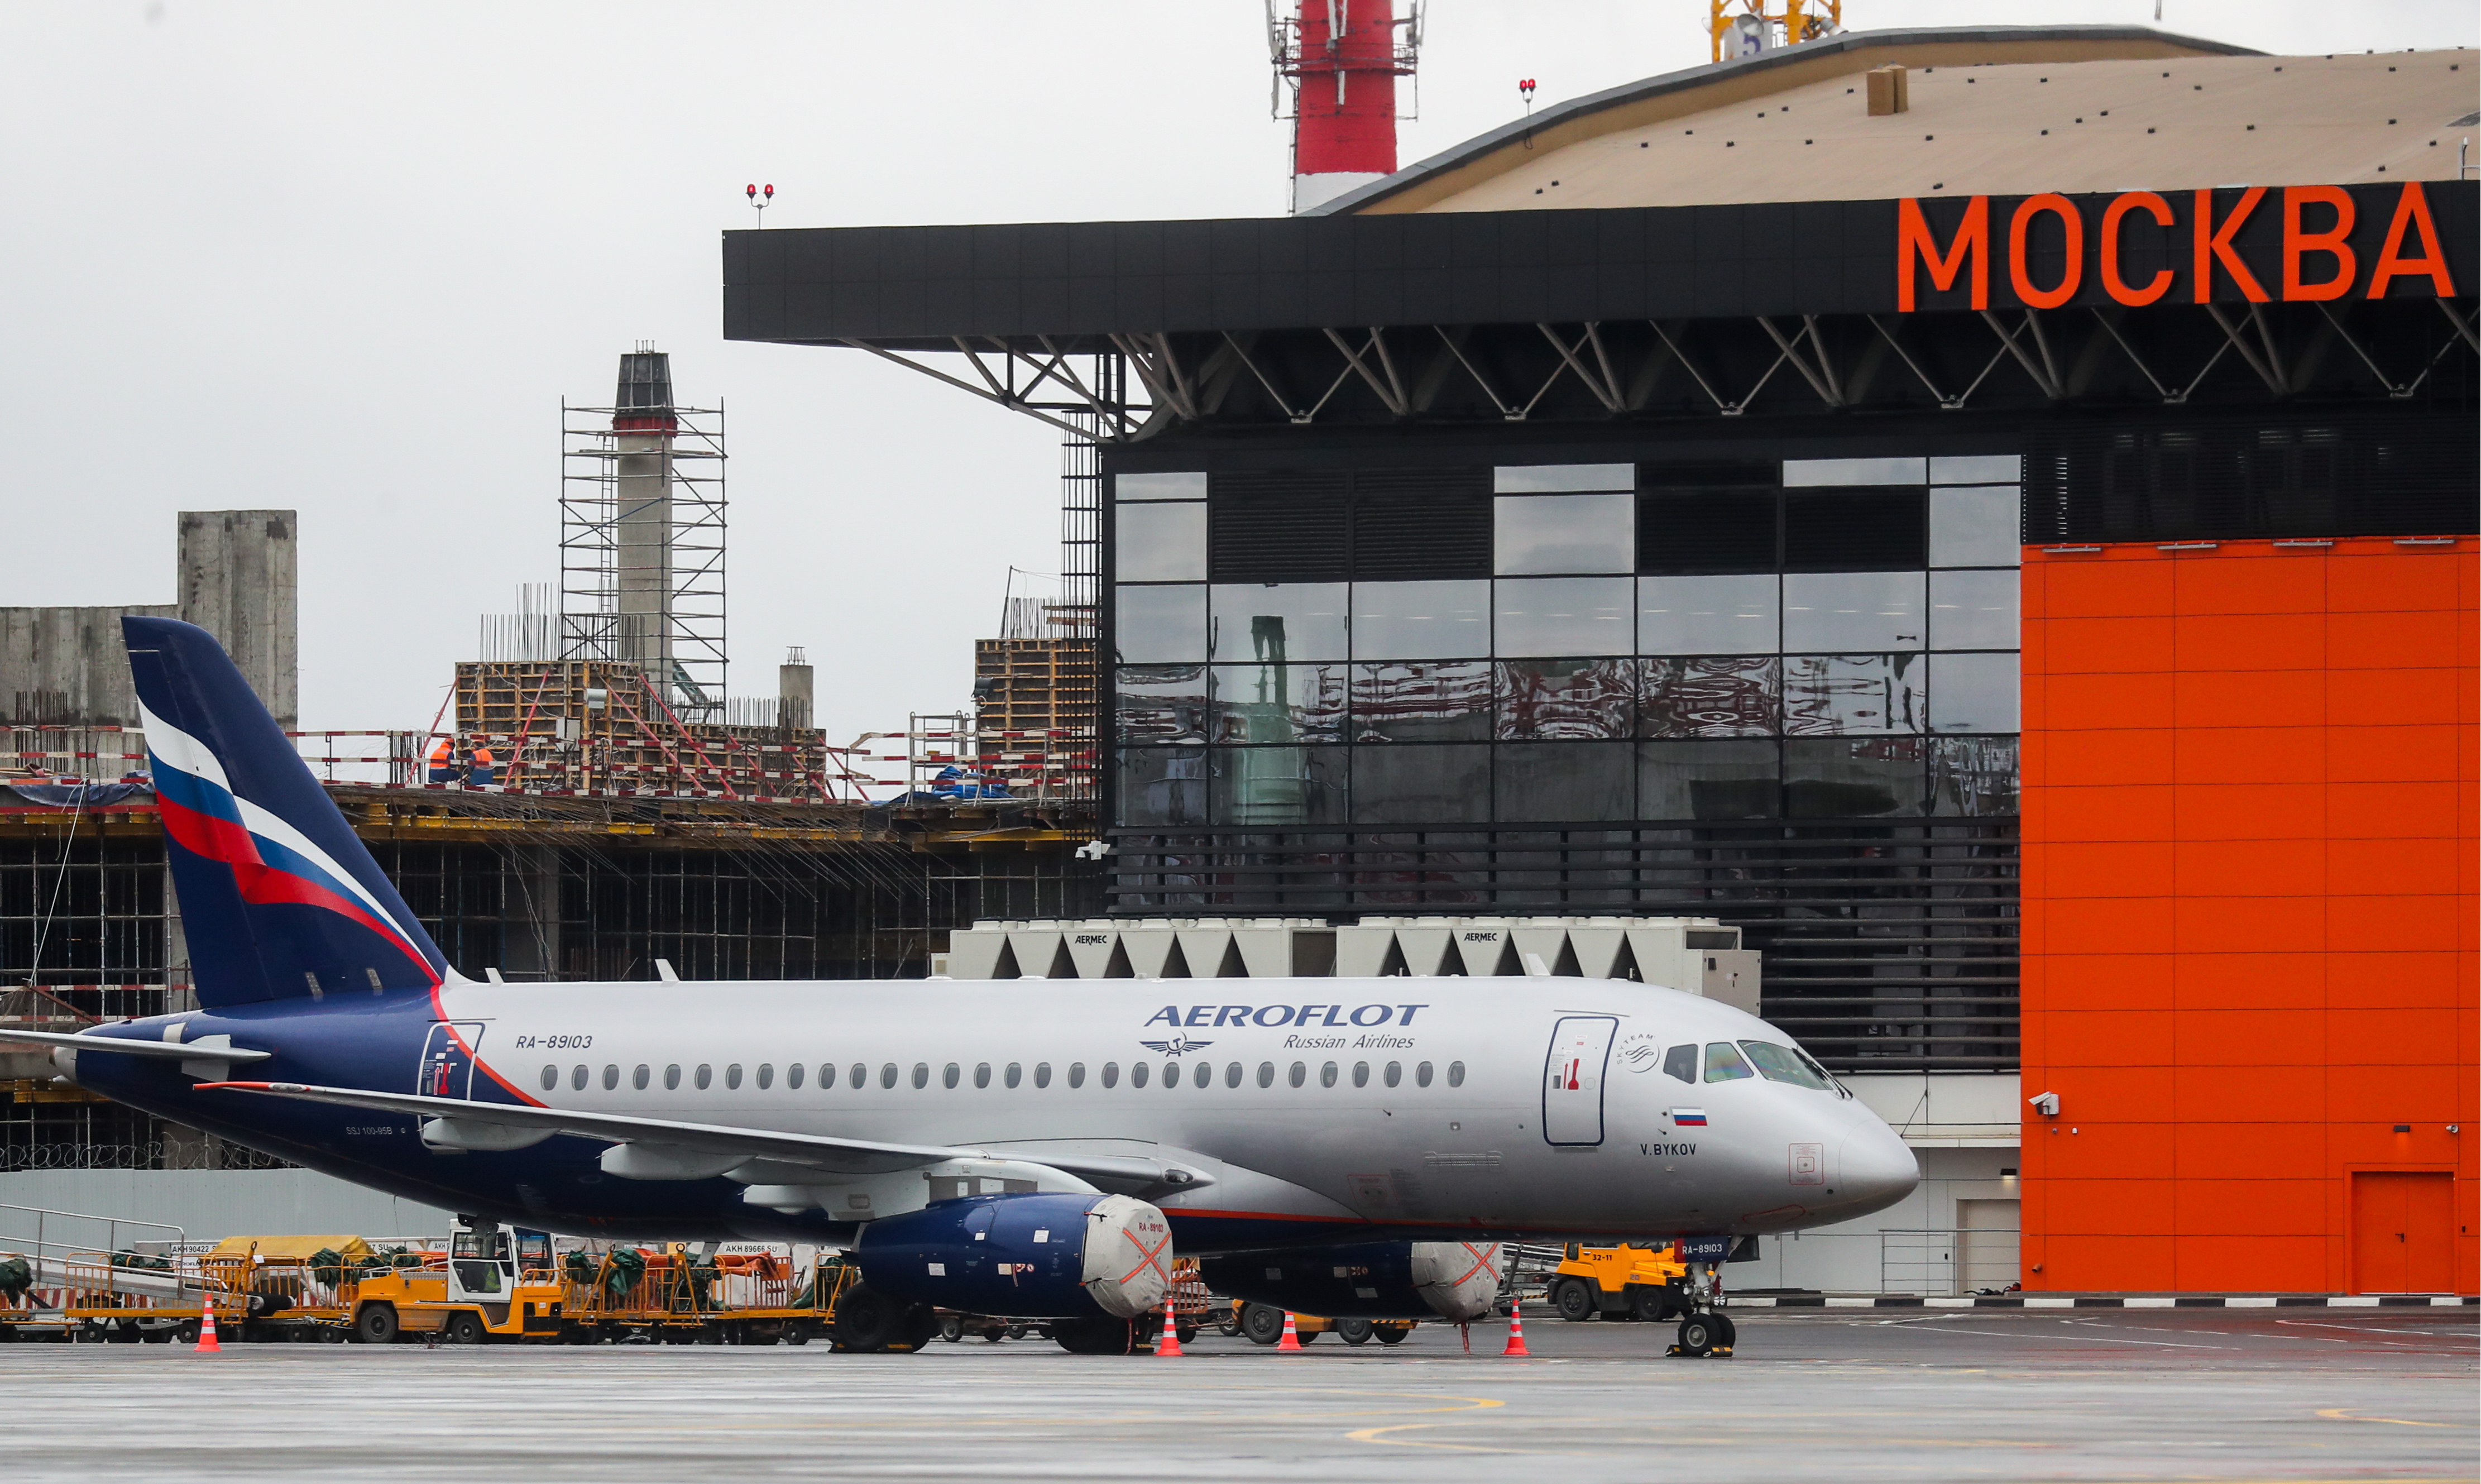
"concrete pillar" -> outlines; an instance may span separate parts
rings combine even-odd
[[[179,617],[211,633],[231,657],[241,673],[284,730],[298,729],[298,512],[285,510],[180,511],[176,594]]]
[[[814,726],[815,670],[806,661],[804,650],[797,645],[789,649],[786,663],[779,666],[779,708],[777,720],[780,727],[805,729]]]

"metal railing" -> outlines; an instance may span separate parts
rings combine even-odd
[[[2021,1234],[2017,1228],[1974,1228],[1880,1230],[1880,1292],[1954,1295],[1986,1289],[2002,1290],[2020,1281]]]
[[[0,1173],[55,1170],[267,1170],[295,1168],[290,1162],[234,1144],[221,1141],[194,1143],[158,1140],[135,1143],[56,1142],[0,1147]]]

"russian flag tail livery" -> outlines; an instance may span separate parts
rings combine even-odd
[[[193,625],[166,618],[123,617],[122,624],[168,842],[167,848],[200,1003],[213,1008],[275,1000],[431,991],[447,974],[443,957],[214,638]]]

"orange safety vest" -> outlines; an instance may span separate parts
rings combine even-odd
[[[441,740],[430,753],[430,767],[445,768],[453,764],[453,752],[452,743],[447,740]]]
[[[490,768],[494,762],[493,754],[487,747],[478,746],[472,752],[472,761],[474,768]]]

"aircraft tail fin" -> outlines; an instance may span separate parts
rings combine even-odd
[[[430,992],[448,972],[442,955],[213,636],[177,619],[133,616],[122,619],[198,1001],[209,1008],[297,998]]]

